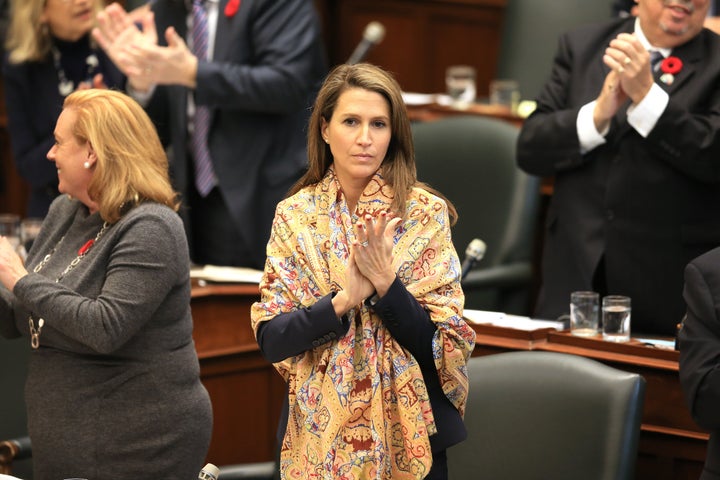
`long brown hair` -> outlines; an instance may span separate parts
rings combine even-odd
[[[393,187],[395,194],[391,207],[396,214],[404,215],[408,194],[413,187],[420,187],[442,198],[447,203],[452,225],[457,221],[457,212],[453,204],[440,192],[417,180],[414,149],[411,127],[400,86],[390,73],[377,66],[365,63],[351,65],[343,64],[334,68],[326,78],[317,96],[309,123],[307,147],[308,157],[308,170],[291,189],[288,195],[292,195],[307,186],[319,183],[325,175],[333,161],[329,145],[323,140],[321,132],[322,120],[329,122],[337,105],[340,95],[348,89],[359,88],[381,94],[387,101],[390,109],[391,139],[382,167],[383,178]]]

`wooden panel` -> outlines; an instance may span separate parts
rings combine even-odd
[[[272,460],[275,449],[275,435],[282,403],[284,384],[280,375],[255,351],[253,354],[241,354],[201,359],[201,373],[202,381],[212,400],[214,420],[212,440],[206,461],[219,465]]]
[[[478,74],[477,82],[479,95],[487,95],[489,81],[495,77],[505,0],[469,1],[385,0],[345,0],[338,5],[336,22],[329,32],[332,45],[338,45],[330,50],[330,60],[337,64],[346,61],[361,38],[365,26],[372,21],[378,21],[386,27],[385,39],[371,51],[366,60],[394,72],[404,90],[423,92],[445,92],[444,72],[447,66],[454,64],[467,64],[476,67]]]
[[[250,306],[259,298],[258,285],[210,285],[202,287],[193,286],[192,309],[194,324],[193,336],[200,361],[202,381],[209,393],[213,407],[214,422],[212,438],[207,460],[217,465],[273,460],[276,445],[275,435],[284,393],[284,381],[271,365],[261,355],[250,324]]]

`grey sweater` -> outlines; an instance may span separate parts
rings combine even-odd
[[[199,366],[192,336],[188,247],[180,217],[167,207],[156,204],[141,204],[108,228],[76,266],[56,282],[87,241],[95,238],[104,223],[98,214],[89,214],[85,206],[62,195],[54,201],[26,262],[29,272],[49,253],[54,252],[38,273],[30,273],[18,281],[12,293],[0,287],[0,333],[6,336],[29,336],[28,313],[46,321],[40,336],[40,349],[32,351],[25,391],[29,432],[33,442],[34,480],[80,477],[91,479],[195,479],[204,462],[212,427],[211,401],[199,380]]]

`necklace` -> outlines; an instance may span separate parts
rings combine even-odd
[[[58,76],[58,90],[62,97],[66,97],[75,90],[75,84],[73,80],[68,79],[64,69],[63,69],[61,60],[63,55],[54,43],[51,48],[54,66]],[[99,63],[98,59],[94,52],[91,52],[86,58],[85,62],[87,66],[85,78],[91,82]]]
[[[64,276],[77,266],[80,262],[87,254],[94,244],[99,240],[110,225],[108,222],[104,222],[101,228],[93,239],[88,240],[78,251],[78,254],[60,274],[54,282],[59,283]],[[32,312],[28,316],[29,329],[31,338],[31,347],[36,350],[39,346],[39,339],[45,322],[43,318],[38,318],[37,328],[35,324]],[[39,264],[34,267],[33,272],[36,273],[40,272],[56,251],[64,239],[64,235],[53,248],[51,252],[46,255]]]

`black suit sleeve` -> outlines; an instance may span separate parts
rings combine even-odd
[[[257,339],[261,352],[268,361],[275,363],[343,337],[350,327],[347,318],[338,319],[331,302],[333,294],[329,294],[319,300],[315,305],[290,312],[280,314],[258,326]]]
[[[687,317],[679,334],[680,362],[680,380],[693,418],[701,427],[713,430],[720,429],[720,352],[720,271],[706,271],[705,276],[697,263],[693,262],[685,269],[685,283],[684,296],[688,307]],[[720,265],[720,249],[716,249],[713,253],[713,261],[708,266],[712,269],[716,269],[715,265]]]
[[[435,334],[436,328],[428,313],[410,293],[398,278],[396,278],[385,295],[374,303],[370,300],[366,300],[366,304],[370,306],[382,320],[394,339],[402,346],[408,350],[419,363],[424,373],[429,370],[436,370],[432,352],[432,341]]]

